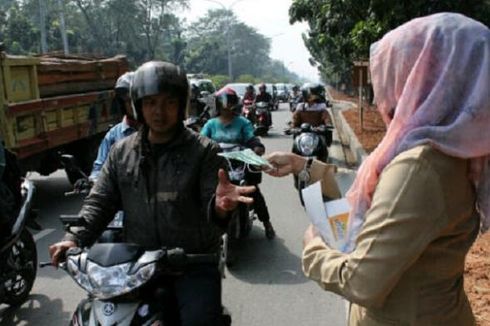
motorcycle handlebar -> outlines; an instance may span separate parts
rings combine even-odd
[[[39,268],[43,268],[53,266],[51,267],[56,267],[51,263],[53,262],[39,262],[38,265]],[[66,270],[66,263],[64,262],[60,262],[57,267],[61,269]]]
[[[182,266],[196,264],[210,264],[219,263],[220,259],[220,255],[218,253],[208,254],[186,254],[183,249],[177,248],[173,249],[162,249],[166,252],[165,259],[169,265],[178,266]],[[43,268],[54,265],[50,262],[39,262],[39,268]],[[66,262],[62,262],[58,264],[58,268],[65,269],[66,267]],[[77,248],[79,250],[74,253],[81,253],[80,249]]]
[[[65,192],[64,195],[65,197],[69,197],[77,195],[82,194],[82,192],[77,190],[71,190],[73,191]]]
[[[329,126],[324,125],[317,127],[311,127],[311,132],[318,133],[324,133],[329,130],[333,130],[333,126]],[[284,133],[287,135],[297,135],[304,131],[300,128],[288,128],[284,130]]]
[[[52,262],[39,262],[39,268],[45,268],[43,267],[53,266]]]

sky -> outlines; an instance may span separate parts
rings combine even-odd
[[[314,81],[318,81],[318,73],[316,69],[309,64],[308,59],[310,55],[304,44],[301,34],[307,30],[307,24],[298,24],[290,25],[288,10],[294,0],[194,0],[190,0],[190,8],[179,15],[186,18],[189,23],[196,21],[200,17],[204,16],[209,9],[216,9],[223,8],[215,2],[219,2],[225,7],[233,5],[232,9],[237,16],[239,20],[254,28],[260,33],[267,37],[271,37],[271,50],[270,54],[271,58],[279,60],[283,62],[289,70],[295,72],[300,76]]]

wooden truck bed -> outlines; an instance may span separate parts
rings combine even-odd
[[[103,60],[85,59],[67,59],[52,57],[30,57],[10,56],[0,52],[0,137],[6,142],[6,147],[15,151],[21,159],[38,153],[106,131],[110,124],[118,123],[122,113],[112,110],[113,87],[118,77],[129,69],[125,57],[121,56]]]

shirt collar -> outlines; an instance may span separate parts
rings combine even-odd
[[[122,123],[122,132],[124,133],[128,131],[129,130],[135,130],[135,128],[129,125],[127,120],[127,116],[124,116]]]

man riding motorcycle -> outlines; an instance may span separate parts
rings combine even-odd
[[[273,99],[271,94],[267,92],[267,86],[263,83],[261,83],[258,88],[259,91],[255,99],[256,102],[266,102],[270,104],[272,107],[273,103]]]
[[[202,129],[201,134],[219,143],[235,143],[253,149],[257,155],[263,155],[265,148],[258,138],[254,136],[254,130],[250,121],[233,111],[239,105],[239,97],[233,89],[226,87],[216,92],[217,107],[219,111],[219,116],[208,121]],[[263,195],[257,185],[261,182],[261,175],[258,171],[255,173],[246,173],[247,182],[256,186],[256,190],[252,195],[254,202],[254,207],[259,220],[263,223],[266,237],[272,240],[275,236],[275,232],[270,221],[270,216]]]
[[[115,95],[114,102],[122,113],[123,115],[123,120],[109,130],[106,134],[99,147],[97,158],[94,162],[91,174],[90,174],[89,178],[92,183],[96,180],[109,154],[111,147],[118,141],[134,133],[137,129],[139,124],[133,115],[131,107],[129,94],[130,86],[134,73],[135,72],[127,72],[118,78],[115,87]],[[78,181],[74,188],[80,188],[83,181]]]
[[[269,109],[267,114],[267,118],[269,122],[268,125],[272,125],[272,117],[270,112],[272,109],[274,104],[273,102],[273,98],[271,94],[267,92],[267,87],[265,83],[261,83],[258,89],[259,91],[255,98],[255,103],[261,102],[265,102],[269,104],[270,109]]]
[[[319,84],[306,84],[302,89],[302,94],[303,102],[298,103],[292,117],[292,126],[297,128],[301,126],[301,124],[306,123],[310,124],[313,128],[322,125],[331,125],[332,121],[329,113],[327,109],[327,101],[325,97],[325,90],[323,86]]]
[[[220,148],[212,142],[185,128],[183,124],[189,99],[189,86],[185,71],[176,65],[160,61],[152,61],[144,64],[135,71],[130,93],[135,116],[142,125],[140,130],[115,144],[80,212],[87,225],[74,234],[67,234],[63,241],[52,245],[49,249],[53,265],[58,266],[68,248],[90,246],[102,233],[118,209],[122,209],[125,213],[124,230],[125,241],[139,245],[149,250],[163,248],[182,248],[186,253],[197,254],[216,253],[220,250],[222,235],[225,231],[230,215],[240,202],[249,204],[254,201],[245,195],[254,191],[254,187],[237,187],[229,182],[224,169],[224,162],[217,154]],[[182,271],[161,283],[178,301],[181,325],[221,325],[221,275],[217,264],[203,264]]]

